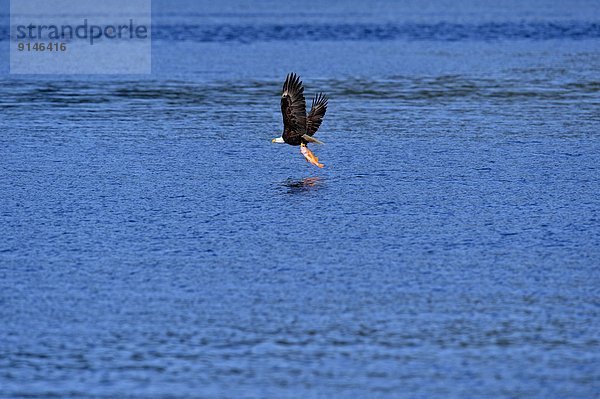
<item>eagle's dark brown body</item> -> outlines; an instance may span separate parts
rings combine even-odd
[[[285,143],[296,146],[309,143],[304,136],[312,137],[319,128],[326,112],[328,99],[323,93],[319,93],[313,98],[310,112],[306,115],[306,105],[302,83],[296,74],[290,73],[284,82],[281,100],[281,108],[283,117],[284,129],[282,136]]]

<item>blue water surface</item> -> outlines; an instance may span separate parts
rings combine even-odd
[[[596,1],[413,1],[262,3],[154,0],[152,76],[0,76],[0,398],[600,398],[600,10]],[[270,143],[282,131],[279,98],[283,78],[291,70],[302,75],[308,98],[322,90],[330,96],[329,110],[317,136],[327,144],[312,148],[326,166],[320,170],[306,163],[297,148]],[[8,13],[3,13],[0,46],[7,43]]]

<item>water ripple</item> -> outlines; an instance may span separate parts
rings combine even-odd
[[[249,105],[264,104],[265,98],[273,99],[280,91],[280,82],[271,80],[239,81],[224,80],[205,84],[186,81],[154,81],[85,83],[73,81],[62,83],[39,81],[6,80],[2,83],[4,88],[0,109],[25,104],[80,105],[106,103],[141,102],[184,106],[204,104],[223,105]],[[594,101],[600,91],[600,82],[593,80],[586,81],[556,82],[550,79],[506,79],[478,78],[455,75],[433,77],[423,76],[398,76],[377,79],[361,78],[314,80],[313,84],[334,97],[378,100],[395,99],[411,102],[468,99],[486,99],[491,101],[564,100],[580,99]]]
[[[495,40],[510,40],[519,39],[528,40],[591,39],[600,38],[600,23],[579,21],[566,22],[492,22],[473,24],[442,22],[430,24],[422,23],[382,24],[359,23],[349,24],[289,24],[239,25],[231,24],[209,25],[184,24],[176,25],[155,25],[153,31],[154,40],[209,42],[250,42],[273,41],[296,41],[300,40],[313,41],[362,41],[407,40],[411,41],[426,40],[436,41]]]

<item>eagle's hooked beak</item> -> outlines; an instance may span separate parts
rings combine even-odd
[[[272,143],[285,143],[285,142],[282,137],[277,137],[272,140]]]

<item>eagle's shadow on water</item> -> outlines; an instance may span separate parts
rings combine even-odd
[[[281,186],[287,189],[287,194],[299,194],[313,192],[318,190],[324,186],[324,182],[323,178],[319,177],[308,177],[300,179],[293,179],[289,178],[282,182]]]

